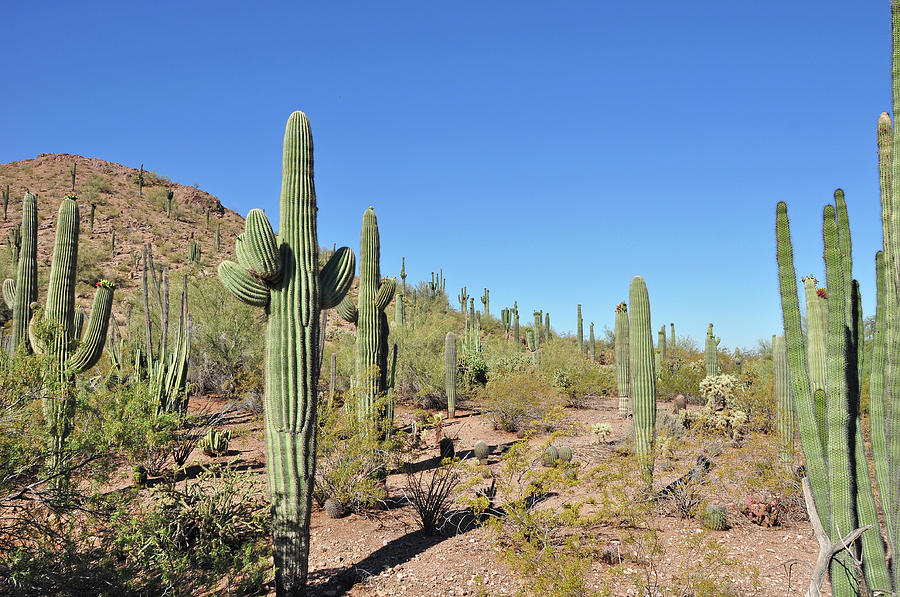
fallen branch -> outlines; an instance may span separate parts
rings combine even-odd
[[[808,478],[803,476],[802,487],[807,510],[814,533],[819,543],[820,548],[810,581],[807,597],[821,597],[821,588],[824,582],[832,558],[840,551],[845,549],[849,551],[849,547],[867,530],[872,529],[872,524],[854,530],[836,542],[832,542],[826,532],[818,515]]]

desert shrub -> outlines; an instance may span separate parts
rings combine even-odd
[[[679,394],[683,394],[689,402],[696,403],[700,402],[699,388],[700,382],[705,376],[705,365],[702,359],[698,359],[691,357],[689,361],[679,357],[669,359],[668,363],[657,371],[657,395],[660,400],[669,401]]]
[[[509,374],[520,373],[528,371],[533,367],[533,361],[531,357],[521,352],[506,352],[497,354],[490,363],[488,376],[490,380],[498,379]]]
[[[122,510],[113,519],[115,554],[129,565],[140,569],[148,577],[158,579],[160,585],[172,591],[189,577],[199,574],[202,583],[214,580],[223,575],[253,569],[259,575],[259,567],[266,566],[263,548],[268,531],[268,506],[260,496],[260,491],[248,473],[239,473],[227,467],[217,471],[205,470],[193,481],[186,481],[182,490],[175,485],[164,485],[156,491],[154,504],[148,511],[135,516],[133,512]]]
[[[467,393],[486,384],[487,382],[488,365],[483,352],[471,352],[458,353],[458,358],[459,380]]]
[[[403,492],[406,499],[417,513],[423,532],[429,535],[442,531],[446,522],[448,512],[454,501],[456,489],[465,478],[465,466],[463,461],[458,458],[445,458],[438,468],[407,473],[406,484]]]
[[[732,407],[747,413],[749,430],[763,432],[770,432],[774,429],[775,415],[775,409],[774,374],[772,362],[761,359],[754,359],[743,364],[742,373],[738,379],[732,399]]]
[[[98,194],[111,194],[113,191],[112,181],[107,177],[99,174],[93,174],[84,183],[85,193],[97,198]]]
[[[234,299],[216,278],[202,278],[189,285],[189,296],[193,327],[191,360],[193,377],[201,391],[245,398],[252,394],[261,395],[264,383],[263,374],[265,348],[265,314],[260,310]]]
[[[479,393],[479,399],[493,420],[495,427],[508,431],[516,431],[538,422],[548,417],[553,409],[557,409],[563,405],[562,397],[552,385],[542,378],[528,373],[516,373],[490,381]]]
[[[613,366],[599,365],[584,356],[570,338],[558,338],[542,345],[541,354],[540,373],[563,394],[568,397],[569,406],[582,407],[584,397],[590,395],[611,396],[616,394],[615,370]]]
[[[387,495],[381,481],[386,475],[392,456],[402,444],[402,438],[395,437],[391,440],[383,441],[384,430],[376,428],[368,421],[360,421],[354,406],[354,394],[352,390],[345,408],[330,406],[323,401],[319,407],[317,465],[314,495],[320,506],[329,498],[338,500],[345,509],[357,512],[383,501]],[[383,406],[383,400],[376,405],[376,410]]]

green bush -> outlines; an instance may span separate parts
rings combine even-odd
[[[545,379],[526,372],[512,374],[489,381],[487,385],[478,392],[479,400],[492,419],[496,428],[512,432],[532,426],[547,419],[553,411],[562,407],[564,400],[557,390]]]
[[[703,401],[700,395],[700,382],[705,376],[705,365],[702,358],[691,355],[688,360],[680,357],[668,359],[668,363],[657,371],[657,396],[659,400],[670,401],[679,394],[683,394],[689,403],[699,403]]]

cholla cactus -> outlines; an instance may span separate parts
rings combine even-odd
[[[701,395],[707,399],[707,406],[716,410],[722,410],[726,405],[730,401],[734,398],[734,391],[738,382],[737,378],[731,375],[725,374],[704,378],[700,383],[700,389]]]
[[[599,423],[592,425],[590,429],[592,434],[594,435],[594,443],[599,444],[607,442],[612,430],[610,423],[603,422],[605,423]]]

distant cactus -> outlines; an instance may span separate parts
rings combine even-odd
[[[794,438],[794,415],[793,398],[790,383],[790,375],[786,344],[783,336],[778,336],[773,343],[773,356],[775,389],[776,425],[779,442],[779,453],[783,464],[789,467],[793,464]]]
[[[715,337],[713,333],[713,324],[709,323],[705,344],[705,357],[706,377],[714,377],[718,375],[717,349],[720,339]]]
[[[143,197],[142,192],[144,184],[144,178],[143,174],[144,174],[143,164],[141,164],[138,176],[139,196],[139,197]]]
[[[686,399],[683,394],[679,394],[674,397],[673,403],[673,412],[677,414],[681,411],[686,410]]]
[[[217,223],[216,229],[215,240],[215,248],[217,254],[221,251],[221,223]]]
[[[562,446],[558,448],[558,456],[560,461],[567,463],[571,462],[573,456],[573,452],[571,447],[567,446]]]
[[[406,285],[405,281],[407,276],[405,268],[405,257],[402,257],[402,261],[401,266],[400,275],[402,282],[402,292],[405,296],[406,292]]]
[[[90,205],[90,232],[93,233],[94,231],[95,214],[96,204],[92,202]]]
[[[628,417],[630,391],[629,362],[629,324],[627,306],[624,302],[616,306],[615,329],[615,346],[616,376],[619,401],[619,415],[623,418]]]
[[[445,387],[447,398],[448,414],[448,418],[454,418],[457,392],[457,353],[456,336],[454,332],[450,331],[445,335]]]
[[[514,300],[514,306],[512,311],[514,323],[513,324],[514,334],[514,338],[516,345],[520,345],[520,331],[519,314],[516,302]]]
[[[674,323],[670,323],[671,329],[670,343],[672,347],[673,348],[674,348],[676,344],[676,340],[675,329]]]
[[[70,171],[71,181],[71,192],[75,192],[76,179],[77,165],[77,161],[74,161],[72,167]]]
[[[582,305],[578,303],[577,308],[577,344],[580,351],[583,350],[583,330],[582,309]]]
[[[542,456],[543,465],[548,467],[554,465],[559,459],[559,453],[556,447],[552,446],[549,446],[544,449]]]
[[[545,315],[545,319],[543,329],[544,341],[549,342],[551,338],[550,315],[548,311]]]
[[[460,303],[460,310],[462,313],[466,313],[469,300],[469,296],[467,292],[467,287],[463,286],[460,291],[459,295],[457,297]]]
[[[207,232],[209,230],[210,220],[210,213],[211,211],[209,207],[205,208],[205,224]]]
[[[396,295],[395,300],[395,324],[400,330],[405,324],[405,313],[404,294],[401,292]]]
[[[511,327],[511,310],[508,308],[503,308],[501,311],[501,322],[503,326],[505,335],[505,339],[508,343],[509,338],[509,334]]]
[[[483,294],[480,299],[484,306],[484,314],[487,315],[490,313],[489,305],[490,301],[489,296],[489,288],[484,288]]]
[[[540,348],[536,343],[534,339],[534,332],[530,329],[526,329],[525,331],[528,348],[532,353],[533,361],[535,365],[540,365],[541,355]]]
[[[708,505],[702,517],[703,527],[710,530],[722,531],[728,528],[726,511],[725,511],[724,507],[716,505]]]
[[[595,362],[596,358],[596,349],[594,329],[594,324],[592,321],[589,326],[589,344],[590,360]]]
[[[172,209],[174,201],[174,193],[171,189],[167,191],[166,208],[167,218],[172,219]]]
[[[666,334],[665,327],[663,324],[658,334],[658,347],[660,355],[661,360],[665,361],[667,357]]]
[[[2,194],[3,220],[6,221],[7,219],[7,212],[9,200],[9,195],[10,191],[9,189],[9,185],[7,184],[5,192]]]
[[[538,349],[540,348],[542,338],[543,312],[541,311],[534,311],[534,320],[533,329],[534,333],[535,343]]]

